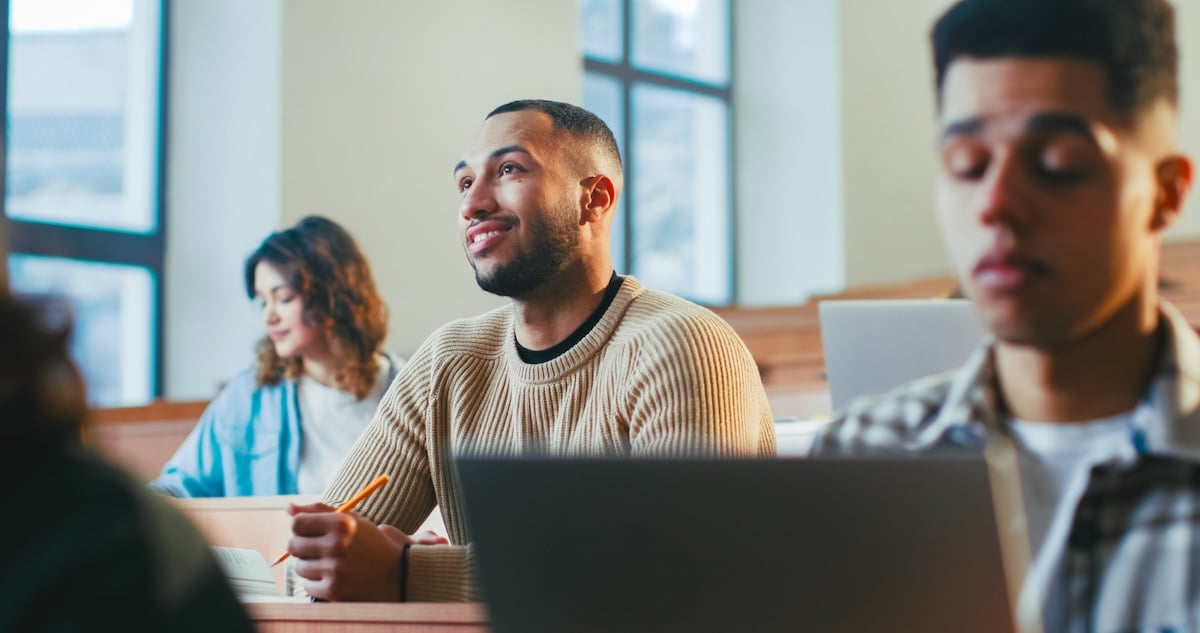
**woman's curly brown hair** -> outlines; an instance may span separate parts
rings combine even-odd
[[[378,358],[387,330],[387,309],[378,292],[368,263],[354,240],[341,226],[324,217],[310,216],[300,220],[294,227],[271,234],[245,262],[244,273],[247,296],[254,298],[255,271],[260,262],[270,264],[301,298],[306,322],[321,326],[340,367],[335,377],[335,386],[362,399],[370,392],[377,379],[379,368]],[[270,337],[264,337],[257,345],[257,377],[260,385],[274,385],[285,379],[294,379],[303,374],[302,360],[298,358],[279,358]]]

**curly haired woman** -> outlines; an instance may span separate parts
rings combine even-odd
[[[401,366],[400,360],[381,352],[387,328],[386,307],[379,296],[368,263],[351,236],[343,228],[326,218],[311,216],[285,230],[270,235],[246,261],[244,270],[246,293],[260,305],[267,333],[258,346],[257,363],[234,377],[204,412],[198,424],[151,485],[170,495],[192,497],[304,494],[320,493],[372,417],[383,394]]]

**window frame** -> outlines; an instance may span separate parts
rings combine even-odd
[[[585,51],[582,56],[584,73],[615,80],[619,85],[621,106],[622,130],[617,140],[623,152],[622,161],[627,169],[624,176],[626,194],[622,197],[625,215],[622,227],[623,252],[613,258],[618,267],[628,272],[633,272],[635,235],[633,219],[637,212],[632,194],[637,177],[636,169],[628,169],[636,164],[636,150],[634,146],[632,88],[636,83],[718,99],[724,104],[728,115],[726,133],[726,141],[729,153],[726,172],[727,197],[726,206],[728,220],[727,253],[728,282],[724,301],[702,303],[715,306],[734,305],[737,295],[737,228],[734,208],[736,197],[736,155],[734,86],[736,78],[734,62],[734,4],[732,0],[722,0],[726,9],[728,79],[723,85],[688,78],[662,71],[648,70],[635,66],[632,61],[633,43],[633,13],[635,0],[617,0],[621,7],[621,59],[615,62],[589,56]]]
[[[165,211],[168,114],[169,20],[170,2],[166,0],[137,0],[158,2],[158,63],[154,104],[157,111],[151,123],[156,126],[155,132],[152,186],[156,189],[151,196],[154,231],[141,233],[102,228],[54,224],[9,217],[7,209],[7,194],[0,195],[0,219],[7,244],[3,267],[5,284],[8,283],[7,255],[18,254],[64,258],[90,262],[140,266],[148,269],[153,274],[151,327],[152,345],[149,393],[155,399],[163,396],[165,327],[164,320],[164,273],[167,220]],[[0,0],[0,98],[3,102],[4,125],[0,129],[0,192],[7,192],[7,147],[9,44],[9,0]]]

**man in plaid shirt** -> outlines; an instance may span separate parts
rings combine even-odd
[[[917,452],[950,445],[981,449],[987,441],[1013,442],[1018,454],[1033,563],[1025,580],[1020,602],[1041,610],[1045,631],[1200,631],[1200,339],[1178,312],[1159,298],[1157,288],[1161,233],[1176,221],[1192,182],[1192,162],[1177,151],[1177,58],[1173,10],[1166,0],[961,0],[938,20],[932,33],[937,82],[941,164],[937,192],[937,215],[962,285],[992,335],[962,369],[850,404],[815,442],[817,454],[841,454],[895,450]]]

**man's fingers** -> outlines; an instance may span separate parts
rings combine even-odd
[[[350,515],[327,512],[303,513],[295,515],[292,521],[292,531],[295,536],[308,537],[318,537],[333,532],[347,533],[353,529],[354,517]]]
[[[288,543],[287,550],[291,556],[298,560],[313,561],[322,560],[325,556],[333,554],[333,545],[336,541],[327,537],[307,537],[293,536]]]
[[[332,513],[336,509],[324,503],[314,502],[315,503],[301,504],[289,503],[287,510],[289,515],[294,516],[304,513]]]

